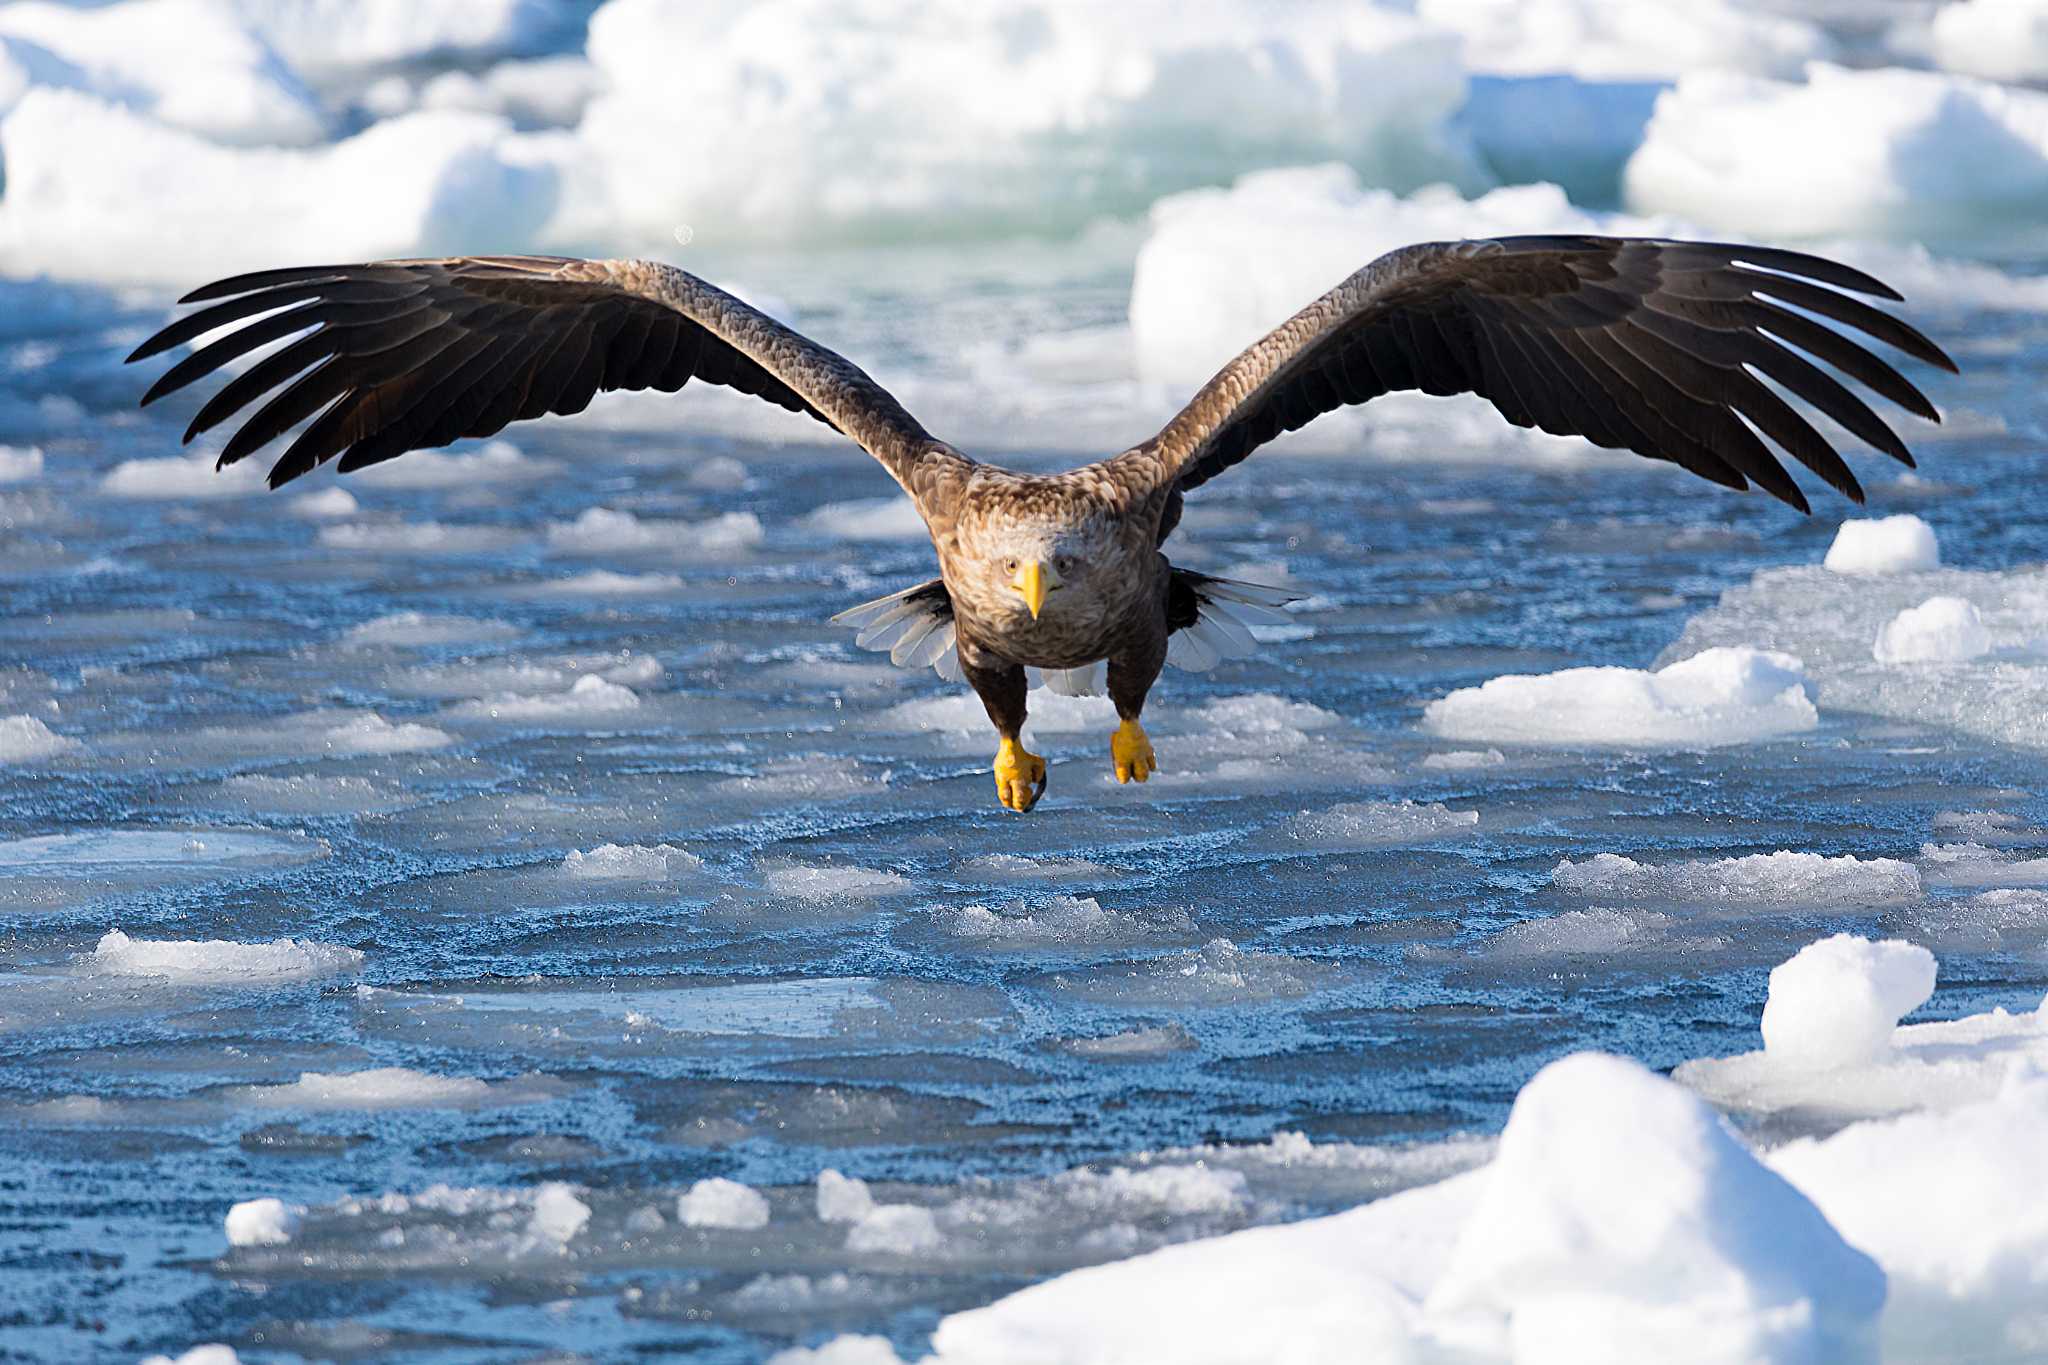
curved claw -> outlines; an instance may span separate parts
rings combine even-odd
[[[993,766],[993,770],[999,799],[1006,808],[1020,812],[1029,811],[1043,795],[1047,785],[1047,766],[1042,757],[1025,751],[1015,739],[1005,737],[1001,742]]]
[[[1151,742],[1142,727],[1134,720],[1125,719],[1111,738],[1111,748],[1116,777],[1120,784],[1134,780],[1141,783],[1145,782],[1159,767]]]

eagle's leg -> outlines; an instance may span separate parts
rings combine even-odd
[[[1107,689],[1121,720],[1111,739],[1111,753],[1117,782],[1146,781],[1159,767],[1152,744],[1138,719],[1150,688],[1159,676],[1166,655],[1165,632],[1161,630],[1152,638],[1135,641],[1130,649],[1107,660]]]
[[[1029,811],[1043,795],[1047,784],[1047,767],[1042,757],[1028,752],[1021,745],[1020,736],[1027,712],[1027,679],[1022,667],[990,655],[960,641],[959,656],[964,676],[980,697],[1001,738],[992,769],[1000,802],[1007,808],[1020,812]]]

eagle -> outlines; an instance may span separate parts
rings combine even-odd
[[[200,307],[173,320],[127,357],[136,362],[222,332],[171,365],[141,398],[145,406],[269,344],[284,343],[231,378],[191,419],[186,442],[266,399],[226,440],[217,464],[227,467],[299,427],[268,473],[273,489],[338,456],[342,473],[549,414],[577,414],[602,390],[678,390],[695,378],[814,417],[866,450],[907,494],[930,532],[939,577],[835,617],[860,631],[859,643],[973,687],[997,733],[994,786],[1004,808],[1029,812],[1046,792],[1046,762],[1022,746],[1029,687],[1038,680],[1068,692],[1107,690],[1120,721],[1108,742],[1116,780],[1144,782],[1159,766],[1140,716],[1166,661],[1200,667],[1251,648],[1249,625],[1291,600],[1287,593],[1176,568],[1162,552],[1189,494],[1276,437],[1335,409],[1399,390],[1483,396],[1508,422],[1668,461],[1733,490],[1756,486],[1804,513],[1810,505],[1767,441],[1859,504],[1864,494],[1852,470],[1787,394],[1909,467],[1907,447],[1844,378],[1931,422],[1937,409],[1863,338],[1954,373],[1955,363],[1916,328],[1861,298],[1903,299],[1863,271],[1795,250],[1664,239],[1547,235],[1421,243],[1367,263],[1230,361],[1156,435],[1105,459],[1057,474],[1022,473],[977,460],[928,432],[893,396],[847,359],[687,271],[651,260],[477,255],[265,270],[206,284],[180,301]]]

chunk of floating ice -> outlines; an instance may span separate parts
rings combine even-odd
[[[944,1237],[931,1210],[920,1205],[904,1204],[875,1204],[864,1213],[849,1228],[845,1245],[849,1252],[859,1254],[879,1254],[907,1257],[932,1254],[943,1245]]]
[[[450,453],[433,450],[413,450],[407,459],[384,462],[358,471],[352,477],[365,486],[398,489],[430,489],[470,487],[479,481],[502,483],[546,477],[560,468],[554,461],[528,457],[510,441],[494,438],[472,452]]]
[[[1196,1040],[1179,1024],[1133,1029],[1105,1036],[1064,1040],[1059,1046],[1074,1055],[1095,1060],[1136,1061],[1194,1050],[1197,1046]]]
[[[453,708],[452,715],[514,721],[565,719],[612,715],[640,708],[641,700],[631,689],[596,674],[584,674],[567,691],[536,694],[511,693],[462,703]]]
[[[226,147],[74,90],[32,89],[0,124],[10,187],[0,211],[10,270],[108,282],[141,282],[214,277],[248,266],[248,243],[259,239],[275,260],[368,259],[530,242],[552,211],[566,146],[516,135],[502,119],[464,112],[424,111],[381,121],[342,142],[304,149]],[[261,488],[261,460],[230,466],[236,486]],[[150,215],[122,211],[139,193],[148,196]]]
[[[89,961],[93,969],[111,974],[245,982],[297,980],[356,971],[365,959],[360,951],[342,946],[285,937],[262,944],[225,941],[136,940],[116,928],[103,935]]]
[[[1766,1056],[1776,1064],[1813,1069],[1839,1067],[1874,1061],[1883,1055],[1901,1018],[1931,997],[1936,980],[1936,959],[1924,948],[1898,940],[1875,942],[1844,933],[1809,945],[1771,971],[1769,995],[1761,1020]]]
[[[529,1227],[536,1235],[564,1245],[574,1238],[591,1219],[591,1208],[578,1196],[576,1187],[560,1182],[551,1182],[542,1186],[535,1194]]]
[[[1627,202],[1638,211],[1669,213],[1720,232],[1775,238],[1839,236],[1982,246],[2021,239],[2038,225],[2048,167],[2048,96],[1943,73],[1897,69],[1851,70],[1816,62],[1798,84],[1712,72],[1688,72],[1658,101],[1644,140],[1624,172]]]
[[[1909,513],[1878,519],[1854,519],[1843,522],[1823,561],[1823,567],[1840,574],[1884,574],[1922,572],[1940,567],[1939,546],[1933,531],[1922,519]]]
[[[930,533],[914,506],[907,498],[896,496],[825,504],[805,515],[800,524],[807,530],[835,539],[858,541],[920,540]]]
[[[554,595],[591,596],[607,597],[620,595],[647,596],[678,592],[684,587],[684,580],[678,575],[666,573],[623,574],[613,571],[598,570],[546,581],[533,587],[533,592]]]
[[[1017,901],[1001,911],[975,905],[935,913],[935,921],[949,935],[979,947],[1023,950],[1105,944],[1140,944],[1191,938],[1195,931],[1194,920],[1184,911],[1173,909],[1134,912],[1106,910],[1094,897],[1055,896],[1042,902]]]
[[[1466,740],[1656,748],[1701,748],[1758,741],[1811,729],[1819,722],[1802,662],[1792,655],[1742,646],[1715,647],[1655,671],[1610,667],[1575,668],[1545,675],[1506,675],[1474,688],[1459,689],[1425,707],[1422,727],[1436,735]]]
[[[1432,840],[1472,833],[1479,823],[1479,812],[1450,810],[1441,803],[1420,804],[1406,799],[1396,802],[1342,803],[1321,811],[1304,811],[1287,821],[1287,831],[1298,841],[1331,847],[1364,847]]]
[[[174,1358],[161,1355],[154,1355],[144,1359],[140,1365],[240,1365],[240,1358],[232,1347],[224,1344],[211,1343],[193,1346]]]
[[[1939,596],[1901,612],[1881,629],[1873,646],[1873,656],[1878,663],[1968,662],[1991,652],[1992,639],[1975,604],[1959,597]]]
[[[564,875],[587,879],[624,879],[658,881],[701,870],[704,865],[702,859],[680,848],[666,844],[652,846],[604,844],[585,852],[573,850],[566,855],[561,866]]]
[[[1708,908],[1843,907],[1905,904],[1918,900],[1923,887],[1915,865],[1894,859],[1860,859],[1850,856],[1833,857],[1802,851],[1782,851],[1734,858],[1644,864],[1616,854],[1600,854],[1579,863],[1564,859],[1552,871],[1551,882],[1560,889],[1609,903],[1688,903]]]
[[[1921,856],[1930,879],[1944,884],[2007,887],[2048,886],[2048,857],[2015,858],[1996,849],[1972,842],[1956,844],[1923,845]]]
[[[1885,1295],[1885,1276],[1868,1256],[1847,1244],[1803,1193],[1758,1161],[1699,1099],[1626,1059],[1581,1053],[1547,1066],[1522,1089],[1451,1258],[1423,1305],[1440,1338],[1520,1360],[1792,1360],[1867,1356]]]
[[[0,718],[0,763],[18,763],[37,762],[62,755],[84,753],[85,747],[81,741],[52,731],[38,718],[26,715]]]
[[[23,482],[41,477],[44,465],[44,454],[40,447],[18,447],[0,444],[0,484]]]
[[[1455,772],[1474,771],[1501,766],[1506,762],[1505,755],[1498,749],[1482,750],[1457,750],[1428,754],[1421,761],[1421,767],[1427,770]]]
[[[876,1206],[866,1183],[856,1178],[846,1176],[835,1169],[825,1168],[817,1176],[815,1202],[817,1217],[826,1223],[857,1222]]]
[[[686,1227],[745,1230],[765,1227],[770,1220],[770,1207],[765,1197],[745,1184],[722,1178],[711,1178],[698,1181],[677,1200],[677,1216]]]
[[[419,752],[445,747],[453,743],[453,737],[447,732],[435,727],[409,722],[394,724],[375,712],[367,712],[340,725],[327,729],[323,736],[326,747],[333,752],[345,754],[390,754]]]
[[[434,615],[412,610],[388,615],[351,627],[343,636],[343,644],[359,647],[389,646],[412,647],[430,647],[458,643],[477,643],[512,639],[520,634],[518,628],[504,622],[447,615]]]
[[[1803,19],[1757,11],[1726,0],[1705,0],[1669,10],[1574,0],[1420,0],[1415,11],[1425,20],[1454,30],[1464,38],[1464,59],[1471,70],[1531,74],[1562,72],[1604,81],[1665,80],[1703,69],[1721,69],[1794,77],[1807,62],[1832,55],[1832,43],[1819,27]]]
[[[289,1205],[274,1196],[237,1203],[231,1207],[224,1220],[225,1235],[231,1246],[279,1245],[289,1242],[298,1230],[304,1211],[303,1206]]]
[[[244,462],[216,471],[214,459],[202,452],[191,455],[123,461],[101,479],[100,490],[109,496],[143,500],[234,497],[255,494],[266,489],[262,469],[256,462]],[[5,137],[6,126],[0,126],[0,143],[11,147],[13,139]],[[0,222],[6,214],[0,210]]]
[[[763,864],[763,880],[771,893],[809,900],[826,900],[842,898],[869,898],[895,894],[910,889],[912,884],[908,878],[894,872],[839,865],[807,865],[789,862]]]
[[[294,514],[308,519],[329,520],[353,516],[360,511],[359,501],[346,489],[334,486],[294,498],[289,505]]]
[[[571,521],[551,524],[546,535],[551,549],[577,554],[663,553],[683,557],[740,551],[759,545],[766,535],[757,517],[751,513],[728,513],[700,522],[643,519],[630,512],[593,506]]]
[[[438,522],[381,521],[344,523],[322,527],[318,533],[319,544],[337,549],[390,554],[483,554],[507,548],[522,540],[521,533],[506,528],[480,525],[463,525]]]
[[[1216,938],[1197,949],[1173,955],[1053,975],[1044,982],[1048,988],[1073,997],[1108,1004],[1151,1008],[1177,1006],[1192,1008],[1224,1007],[1255,1000],[1285,999],[1313,994],[1333,978],[1336,970],[1326,964],[1284,955],[1240,948],[1227,938]]]
[[[1933,15],[1930,34],[1934,58],[1945,69],[2001,82],[2039,82],[2048,79],[2048,6],[2037,0],[1961,0],[1941,6]]]
[[[386,1067],[348,1073],[303,1073],[295,1083],[240,1087],[231,1093],[242,1103],[255,1107],[300,1109],[312,1111],[337,1110],[469,1109],[542,1102],[566,1092],[561,1084],[545,1076],[525,1076],[492,1083],[477,1078],[435,1075],[403,1067]]]

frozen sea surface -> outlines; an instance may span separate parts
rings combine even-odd
[[[42,439],[42,470],[7,494],[4,706],[50,736],[0,766],[0,1264],[9,1348],[31,1358],[129,1359],[206,1340],[303,1357],[515,1361],[552,1348],[608,1361],[658,1349],[742,1361],[839,1333],[880,1334],[914,1355],[941,1317],[1053,1274],[1199,1236],[1334,1211],[1482,1160],[1518,1089],[1549,1059],[1593,1047],[1658,1066],[1754,1049],[1767,968],[1834,931],[1902,935],[1940,948],[1941,985],[1915,1021],[2037,1001],[2045,984],[2039,708],[2048,522],[2015,513],[2015,491],[2043,487],[2040,318],[2021,311],[1929,310],[1967,374],[1933,387],[1955,428],[1921,441],[1924,483],[1867,462],[1874,515],[1916,514],[1939,539],[1940,568],[1854,575],[1821,569],[1847,506],[1808,520],[1635,461],[1452,461],[1279,451],[1193,500],[1174,554],[1199,568],[1284,583],[1306,599],[1258,659],[1164,679],[1149,715],[1166,770],[1145,788],[1110,780],[1104,704],[1034,694],[1052,790],[1028,819],[995,806],[979,707],[955,688],[856,651],[826,617],[931,572],[927,547],[887,531],[877,470],[791,425],[777,441],[595,421],[527,427],[502,444],[273,497],[169,459],[181,412],[128,414],[133,381],[92,358],[161,314],[106,298],[54,364],[86,418]],[[1800,661],[1758,693],[1740,668],[1676,728],[1541,721],[1581,702],[1565,669],[1651,669],[1738,642]],[[1871,650],[1897,612],[1944,593],[1980,605],[1990,654],[1887,666]],[[1432,729],[1429,704],[1500,677],[1547,680],[1505,729]],[[1108,288],[1083,278],[1048,294],[1052,325],[1095,326]],[[1805,717],[1789,729],[1724,716],[1752,703]],[[1038,465],[1094,453],[1055,426]],[[820,1201],[823,1170],[866,1183],[864,1195]],[[877,305],[881,333],[923,302],[907,292]]]

